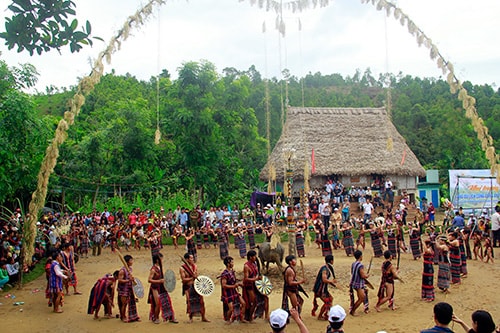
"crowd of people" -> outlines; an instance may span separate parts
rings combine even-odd
[[[135,209],[126,215],[121,208],[86,214],[56,214],[48,211],[37,224],[35,261],[47,255],[46,268],[48,304],[56,314],[63,312],[64,297],[69,294],[80,295],[75,265],[81,257],[100,256],[104,247],[116,252],[123,247],[127,252],[144,248],[151,251],[152,264],[148,280],[150,287],[147,300],[151,307],[149,319],[157,324],[163,321],[177,323],[173,305],[164,283],[161,252],[165,236],[172,237],[173,247],[178,248],[180,238],[184,238],[187,250],[179,272],[190,322],[197,314],[207,323],[203,297],[193,287],[198,276],[197,265],[197,251],[201,249],[217,248],[226,269],[220,274],[224,320],[229,324],[235,321],[250,322],[258,318],[268,320],[274,332],[284,330],[283,318],[291,316],[302,331],[307,331],[300,318],[302,310],[305,276],[298,276],[297,259],[293,254],[284,258],[287,265],[283,273],[284,285],[281,311],[269,312],[269,298],[257,289],[255,282],[262,278],[256,251],[255,234],[265,234],[265,240],[270,242],[280,219],[287,219],[287,208],[258,203],[255,208],[217,207],[188,209],[178,206],[176,210],[158,211]],[[334,305],[329,286],[339,287],[335,277],[333,249],[344,249],[346,256],[354,256],[349,287],[351,302],[348,313],[354,317],[362,304],[364,313],[369,311],[368,288],[374,288],[369,281],[371,264],[366,270],[362,261],[365,248],[365,234],[369,235],[374,257],[383,257],[382,274],[375,309],[380,312],[383,304],[388,303],[390,309],[395,310],[394,281],[401,278],[398,274],[400,253],[411,253],[415,260],[423,259],[422,287],[421,296],[424,301],[434,301],[434,266],[438,267],[437,288],[446,293],[451,284],[459,284],[467,274],[467,260],[475,259],[493,263],[494,257],[493,247],[500,245],[499,228],[500,206],[496,205],[495,214],[466,217],[462,210],[457,210],[454,217],[443,229],[435,224],[435,208],[430,204],[416,212],[413,221],[408,220],[407,208],[411,203],[406,195],[396,207],[390,195],[392,187],[385,182],[383,199],[369,188],[347,190],[339,183],[327,184],[323,190],[314,190],[307,194],[307,207],[297,206],[293,208],[297,258],[306,256],[304,244],[311,230],[316,235],[315,240],[325,259],[315,278],[312,316],[331,322],[326,332],[341,332],[346,311],[338,305]],[[97,280],[91,292],[87,311],[97,319],[102,306],[105,318],[111,318],[116,293],[120,319],[125,322],[140,321],[134,293],[133,256],[126,254],[122,268]],[[20,266],[14,268],[21,244],[17,226],[23,221],[20,212],[16,211],[14,222],[3,224],[0,281],[0,285],[15,281]],[[230,236],[240,257],[248,259],[242,269],[244,278],[241,282],[236,279],[234,259],[229,256]],[[452,318],[469,331],[468,326],[458,318]],[[351,209],[352,203],[362,203],[357,208]],[[472,321],[484,320],[482,315]]]

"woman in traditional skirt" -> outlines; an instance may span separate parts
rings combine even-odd
[[[365,226],[362,222],[361,224],[361,228],[360,228],[358,236],[356,240],[356,250],[359,250],[359,246],[361,246],[364,252],[365,248],[365,235],[366,231]]]
[[[237,232],[235,236],[235,243],[237,239],[237,241],[240,258],[245,258],[247,254],[246,243],[245,237],[245,233],[240,226],[237,229]]]
[[[439,236],[436,241],[435,248],[439,251],[438,268],[438,281],[437,285],[439,289],[446,293],[447,293],[450,286],[451,276],[450,269],[449,252],[449,248],[447,244],[447,240],[446,236]]]
[[[221,227],[217,227],[216,229],[216,233],[218,242],[219,252],[221,260],[224,260],[229,255],[228,250],[228,245],[226,236],[224,232]]]
[[[202,249],[202,233],[199,228],[195,231],[196,239],[196,248],[198,249]]]
[[[298,222],[296,226],[296,235],[295,233],[296,239],[296,244],[297,256],[300,257],[305,257],[304,238],[304,231],[306,228],[305,222]]]
[[[202,227],[201,231],[203,236],[203,244],[205,249],[210,248],[210,244],[209,229],[208,231],[207,227]]]
[[[466,278],[467,276],[467,255],[465,247],[466,240],[468,244],[468,234],[465,234],[463,229],[460,234],[458,236],[461,261],[461,274],[462,278]]]
[[[370,231],[371,242],[374,253],[374,257],[381,257],[383,254],[383,250],[380,238],[379,237],[379,231],[377,227],[376,229],[374,222],[370,222]]]
[[[354,245],[352,231],[353,226],[351,225],[349,221],[344,221],[342,228],[339,230],[341,230],[343,234],[343,238],[342,242],[347,256],[353,255],[354,251]]]
[[[430,240],[425,240],[425,244],[423,258],[422,288],[421,298],[425,301],[430,302],[434,300],[435,298],[433,280],[434,282],[434,273],[433,262],[434,254],[433,245]]]
[[[420,234],[419,229],[418,227],[410,226],[409,234],[410,240],[410,245],[414,260],[420,259],[421,255],[420,246]]]
[[[400,220],[396,219],[397,223],[396,224],[396,236],[397,242],[399,249],[397,250],[400,250],[404,252],[407,252],[407,250],[404,239],[404,230],[402,220]]]
[[[449,248],[449,254],[451,265],[451,284],[461,284],[461,270],[462,268],[460,250],[460,243],[458,239],[458,232],[453,232],[448,234]]]
[[[255,240],[255,232],[253,226],[252,227],[251,223],[247,223],[247,225],[246,229],[249,243],[250,249],[254,249],[256,247]]]
[[[387,231],[388,250],[391,252],[391,258],[394,259],[397,257],[397,240],[395,230],[392,226],[390,226]]]
[[[315,219],[317,220],[313,220],[313,225],[315,233],[315,242],[317,245],[318,250],[321,246],[321,224],[322,224],[319,219]]]
[[[161,258],[164,256],[160,253],[153,255],[153,261],[154,264],[151,269],[148,280],[150,287],[148,297],[148,304],[151,304],[149,318],[153,323],[158,324],[160,323],[160,311],[161,313],[161,318],[165,321],[169,321],[173,323],[179,323],[176,319],[170,296],[164,285],[164,279]]]
[[[325,227],[324,224],[321,223],[320,228],[321,226],[321,234],[320,232],[321,242],[322,256],[326,257],[324,256],[330,255],[332,254],[332,250],[331,245],[329,238],[328,231]]]
[[[189,228],[186,232],[185,236],[187,252],[193,256],[195,263],[197,260],[197,251],[194,239],[195,234],[193,232],[191,228]]]

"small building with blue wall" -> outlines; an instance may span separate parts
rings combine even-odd
[[[422,201],[425,197],[428,203],[432,202],[435,208],[440,206],[440,191],[439,174],[438,170],[426,170],[426,177],[419,177],[418,184],[417,184],[419,200],[419,205],[422,209]]]

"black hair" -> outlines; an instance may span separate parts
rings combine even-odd
[[[358,250],[357,249],[354,253],[354,256],[356,260],[357,260],[362,257],[362,251]]]
[[[391,251],[387,250],[383,253],[385,259],[390,259],[391,257]]]
[[[128,262],[132,259],[134,258],[130,255],[125,255],[124,258],[125,261],[128,265]]]
[[[293,255],[288,255],[285,259],[285,261],[289,266],[292,261],[293,260],[297,258]]]
[[[233,257],[229,256],[225,257],[223,261],[225,266],[227,267],[228,266],[230,262],[234,260]]]
[[[250,260],[250,258],[257,255],[256,251],[254,250],[250,250],[249,252],[248,250],[247,256],[247,260]]]
[[[189,259],[189,257],[193,254],[189,253],[185,253],[184,255],[184,259]]]
[[[116,279],[117,279],[119,274],[119,270],[115,270],[113,273],[113,277]]]
[[[328,255],[326,255],[325,258],[325,263],[327,263],[327,264],[333,261],[334,260],[334,256],[330,254]]]
[[[482,310],[478,310],[472,313],[472,321],[476,323],[477,325],[477,329],[476,333],[490,333],[494,331],[496,326],[491,315],[491,314],[486,311]]]
[[[437,303],[434,307],[434,314],[435,318],[440,324],[447,325],[451,322],[453,314],[453,309],[451,305],[445,302],[439,302],[441,303]]]
[[[329,323],[331,328],[334,329],[339,329],[343,326],[344,322],[345,321],[341,321],[339,322],[331,322]]]

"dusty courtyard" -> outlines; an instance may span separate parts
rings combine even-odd
[[[187,323],[185,299],[181,294],[181,289],[178,279],[176,289],[171,295],[179,324],[163,323],[156,325],[148,320],[149,306],[145,297],[139,301],[138,308],[142,322],[126,324],[117,319],[107,319],[93,320],[92,316],[86,314],[89,293],[95,281],[106,273],[110,273],[121,267],[120,259],[107,248],[100,257],[82,258],[77,265],[79,288],[84,295],[70,295],[65,298],[64,313],[55,315],[44,297],[45,283],[44,276],[24,286],[22,290],[14,289],[8,292],[16,298],[6,297],[8,293],[1,293],[0,315],[2,319],[2,332],[136,332],[140,331],[157,332],[182,332],[201,331],[209,333],[219,333],[224,330],[231,332],[271,332],[268,324],[261,319],[251,324],[243,324],[235,323],[229,326],[225,324],[222,318],[222,304],[220,300],[220,282],[215,278],[225,269],[216,248],[198,250],[198,258],[199,272],[212,278],[216,284],[216,290],[211,296],[205,298],[208,317],[212,323],[202,323],[198,317],[191,325]],[[456,314],[470,324],[470,314],[477,309],[485,309],[491,313],[496,323],[500,324],[500,306],[497,288],[500,270],[498,262],[487,264],[477,261],[468,261],[469,276],[458,286],[452,286],[451,293],[446,295],[436,290],[436,301],[432,303],[420,301],[422,260],[415,261],[410,254],[401,254],[400,274],[406,283],[396,282],[396,312],[385,307],[381,313],[377,313],[374,308],[376,301],[376,290],[370,291],[369,295],[371,312],[354,317],[348,316],[345,323],[345,332],[369,332],[386,331],[390,333],[417,332],[421,329],[433,326],[432,313],[433,303],[441,301],[449,302],[454,308]],[[334,302],[348,309],[349,303],[348,289],[349,271],[353,258],[346,256],[343,250],[335,250],[335,272],[343,288],[333,290]],[[317,271],[324,261],[320,251],[314,244],[306,249],[306,257],[302,258],[308,282],[304,287],[311,297],[311,291]],[[150,251],[143,250],[129,252],[135,258],[134,275],[144,283],[146,295],[148,287],[147,279],[150,266]],[[276,266],[272,266],[268,275],[274,286],[270,299],[270,310],[280,307],[283,279]],[[302,318],[311,332],[325,332],[327,322],[318,320],[311,316],[312,298],[305,300]],[[184,254],[184,249],[175,250],[172,246],[167,246],[161,251],[164,255],[164,268],[169,268],[175,271],[179,280],[178,271],[181,262],[178,256]],[[377,289],[380,279],[380,266],[383,259],[374,259],[370,280]],[[245,260],[240,258],[236,249],[231,245],[229,254],[235,258],[235,269],[240,277]],[[364,262],[367,267],[372,249],[368,243],[364,257]],[[298,332],[296,325],[291,323],[286,332]],[[461,332],[462,328],[455,324],[454,331]],[[15,302],[24,302],[24,305],[14,305]],[[437,280],[437,271],[435,277],[435,285]],[[115,306],[114,313],[118,312]]]

